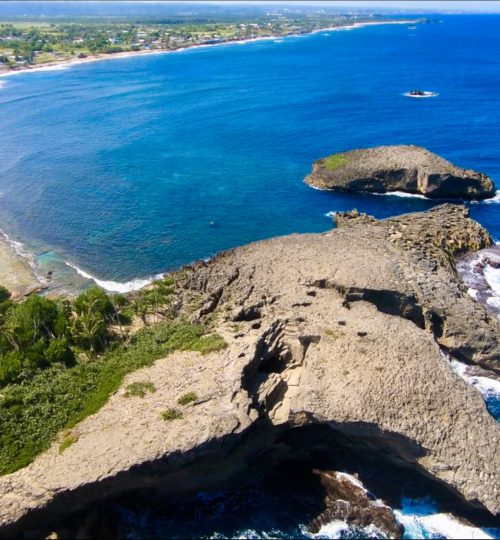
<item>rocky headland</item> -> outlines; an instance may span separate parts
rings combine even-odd
[[[411,145],[398,145],[354,150],[340,153],[320,159],[313,164],[313,172],[305,179],[308,184],[317,188],[347,192],[362,192],[385,193],[398,191],[413,194],[417,194],[436,199],[452,199],[479,200],[493,197],[495,193],[493,181],[485,174],[456,166],[444,159],[424,148]]]
[[[291,459],[313,464],[314,474],[323,489],[324,503],[310,527],[317,531],[326,518],[350,519],[356,523],[377,522],[392,537],[401,533],[389,509],[378,504],[375,515],[365,492],[338,474],[338,463],[315,461],[318,454],[333,456],[338,445],[373,459],[376,463],[389,463],[431,480],[461,504],[493,514],[500,514],[500,432],[480,393],[453,372],[448,357],[500,373],[500,323],[469,295],[456,270],[456,257],[492,245],[488,232],[469,217],[466,207],[446,204],[422,213],[410,214],[381,221],[356,213],[337,214],[337,227],[328,233],[294,235],[258,242],[220,254],[209,262],[199,262],[185,269],[179,302],[189,306],[192,298],[198,298],[198,309],[189,315],[194,320],[212,319],[229,346],[203,357],[194,352],[178,352],[127,376],[124,384],[153,380],[157,390],[140,398],[126,398],[124,386],[102,408],[73,428],[75,442],[61,453],[58,440],[26,468],[0,478],[0,536],[7,537],[55,523],[63,516],[107,499],[133,492],[182,496],[227,485],[274,469],[278,463]],[[177,407],[179,397],[189,392],[197,397],[182,408],[182,415],[167,421],[160,414],[167,407]]]

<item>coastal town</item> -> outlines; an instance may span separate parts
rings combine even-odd
[[[138,52],[175,50],[187,47],[264,38],[280,37],[297,34],[305,34],[327,28],[381,21],[375,15],[342,15],[319,13],[311,15],[291,16],[278,11],[268,13],[263,17],[217,21],[194,19],[190,21],[157,21],[146,23],[129,21],[101,22],[77,20],[73,21],[13,21],[0,24],[0,72],[41,66],[90,58],[96,56]]]

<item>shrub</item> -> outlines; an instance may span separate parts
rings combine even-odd
[[[171,408],[169,408],[162,413],[162,418],[166,421],[170,421],[180,419],[184,418],[181,412],[175,409]]]
[[[16,381],[22,369],[22,357],[18,351],[11,351],[1,356],[0,357],[0,386],[2,386]]]
[[[125,397],[130,397],[135,396],[143,398],[148,391],[154,393],[156,389],[153,383],[149,382],[136,382],[128,385],[126,389]]]
[[[70,429],[85,417],[96,412],[120,386],[126,374],[146,366],[176,350],[203,350],[226,346],[223,339],[215,335],[205,337],[203,327],[184,321],[160,323],[137,333],[129,345],[121,345],[107,352],[97,360],[67,368],[59,363],[53,364],[47,369],[38,372],[16,384],[11,384],[3,389],[0,396],[0,474],[7,474],[27,465],[41,452],[48,448],[52,441],[62,429]],[[0,366],[4,365],[4,356],[0,356]],[[15,363],[15,354],[9,361]]]
[[[78,433],[72,432],[68,432],[64,437],[62,441],[59,446],[59,452],[60,454],[64,452],[67,448],[71,446],[78,441],[79,437]]]
[[[63,337],[64,338],[55,338],[50,341],[48,346],[45,351],[45,357],[48,363],[51,364],[58,362],[64,364],[68,366],[74,365],[75,361],[75,355],[70,347],[67,339]]]
[[[106,293],[100,288],[94,285],[82,293],[75,299],[74,304],[75,311],[78,315],[82,315],[91,313],[94,315],[100,316],[106,320],[111,320],[115,312],[112,302]]]
[[[0,303],[3,303],[9,300],[11,296],[11,294],[5,287],[1,286],[0,287]]]
[[[193,402],[198,400],[198,397],[196,393],[192,392],[188,392],[182,396],[176,402],[180,405],[186,405]]]
[[[340,154],[334,154],[324,158],[324,162],[326,170],[334,170],[341,167],[345,166],[348,162],[348,158],[343,154],[339,153]]]

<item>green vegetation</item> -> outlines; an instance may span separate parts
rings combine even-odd
[[[283,12],[270,13],[265,16],[237,17],[216,21],[212,18],[189,17],[175,18],[163,21],[109,20],[109,21],[86,19],[43,21],[39,20],[5,21],[0,25],[0,67],[15,68],[86,57],[91,55],[146,50],[174,50],[188,46],[226,42],[265,37],[307,33],[323,28],[343,25],[363,20],[336,14],[321,13],[302,15]]]
[[[62,441],[59,446],[59,453],[63,453],[67,448],[71,446],[78,441],[79,437],[80,436],[76,433],[74,432],[70,432],[66,434],[65,435]]]
[[[149,382],[136,382],[131,384],[127,385],[126,390],[125,397],[139,397],[143,398],[147,392],[154,393],[156,389],[153,383]]]
[[[329,328],[325,328],[324,330],[324,334],[335,339],[338,339],[345,336],[345,334],[343,331],[339,330],[334,330]]]
[[[16,383],[31,378],[38,370],[59,364],[69,367],[74,366],[78,354],[83,353],[89,358],[94,358],[98,352],[102,352],[112,339],[108,326],[119,321],[118,308],[114,306],[112,299],[97,287],[92,287],[77,298],[72,305],[67,301],[56,301],[33,295],[22,303],[13,303],[5,290],[0,291],[0,329],[0,388],[10,383]]]
[[[171,408],[169,408],[162,413],[162,418],[166,421],[170,421],[180,419],[184,418],[181,412],[175,409]]]
[[[172,308],[175,285],[172,278],[167,278],[147,289],[136,293],[129,298],[107,295],[96,287],[90,288],[72,302],[48,299],[34,295],[18,305],[11,301],[8,291],[0,289],[0,474],[10,473],[30,463],[35,456],[47,448],[61,430],[70,429],[77,423],[103,406],[111,394],[119,388],[126,374],[146,366],[176,350],[192,350],[205,354],[228,346],[221,337],[210,333],[210,329],[190,322]],[[130,337],[122,325],[137,304],[146,305],[145,313],[164,314],[162,320],[152,326],[147,326]],[[130,395],[144,396],[146,391],[154,391],[154,385],[146,382],[129,385],[126,392]],[[73,443],[64,439],[61,445],[63,449]]]
[[[341,154],[334,154],[324,158],[325,169],[330,170],[334,170],[344,166],[348,163],[348,159],[345,155]]]
[[[198,397],[196,393],[192,392],[188,392],[182,396],[177,400],[177,403],[184,406],[189,404],[198,400]]]

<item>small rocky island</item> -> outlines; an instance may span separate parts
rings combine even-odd
[[[397,145],[355,150],[339,153],[320,159],[314,163],[312,172],[306,179],[306,183],[317,188],[346,192],[360,192],[383,193],[399,191],[411,194],[417,194],[436,199],[455,199],[478,200],[494,197],[495,191],[493,181],[486,174],[458,167],[437,155],[424,148],[412,145]]]
[[[500,514],[500,432],[480,393],[454,373],[448,358],[456,358],[488,374],[500,373],[500,321],[491,317],[468,293],[456,270],[456,256],[492,246],[492,239],[484,228],[469,218],[465,206],[446,204],[426,212],[404,215],[382,221],[354,212],[336,214],[337,228],[323,234],[305,234],[269,239],[220,254],[208,262],[199,262],[184,269],[175,302],[193,320],[206,321],[209,317],[228,346],[202,357],[198,351],[177,351],[130,375],[101,409],[73,427],[73,444],[62,452],[59,439],[27,466],[0,478],[0,538],[11,538],[42,526],[55,527],[58,520],[84,508],[100,508],[106,498],[142,493],[149,502],[154,496],[178,498],[200,490],[214,490],[253,479],[287,461],[310,469],[325,500],[310,528],[317,531],[323,522],[342,518],[358,524],[374,523],[392,537],[400,536],[400,528],[382,502],[371,503],[366,491],[337,471],[345,469],[337,457],[342,448],[351,458],[356,452],[378,464],[388,463],[403,467],[402,476],[413,474],[427,478],[457,502],[491,515]],[[154,380],[156,389],[140,398],[126,398],[126,385]],[[160,412],[177,405],[185,394],[195,396],[179,415],[167,418]],[[31,533],[35,537],[47,537],[51,530]],[[75,537],[61,531],[58,537]]]

